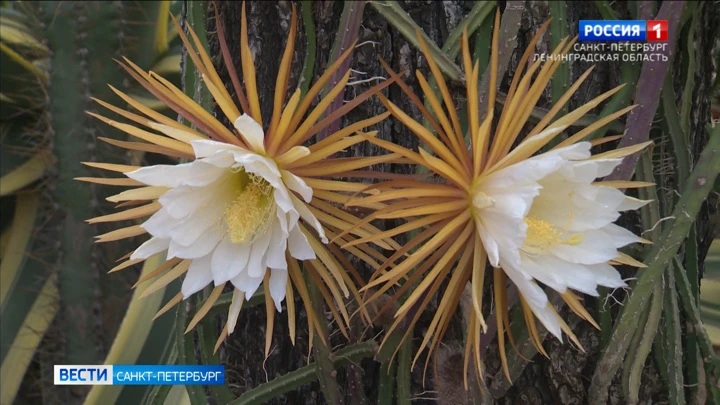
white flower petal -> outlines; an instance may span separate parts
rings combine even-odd
[[[512,262],[515,267],[519,266],[520,260],[517,250],[524,242],[527,226],[523,220],[528,213],[535,197],[540,193],[540,185],[535,182],[529,182],[522,180],[523,176],[520,171],[513,174],[512,170],[505,172],[510,176],[519,176],[516,183],[508,183],[503,179],[498,178],[482,184],[480,189],[495,201],[493,206],[480,209],[476,217],[477,230],[482,240],[490,262],[493,266],[497,267],[503,251],[507,262]],[[497,173],[513,168],[513,170],[518,169],[520,164],[502,170]]]
[[[196,140],[191,142],[196,158],[205,158],[214,155],[219,152],[224,154],[227,151],[245,153],[250,154],[251,152],[237,146],[222,142],[219,142],[211,140]]]
[[[246,268],[248,258],[250,251],[250,245],[246,244],[235,244],[226,236],[218,245],[213,252],[212,257],[211,265],[214,281],[216,286],[228,281],[237,276],[240,272]]]
[[[561,148],[550,151],[546,153],[556,153],[560,155],[563,159],[571,161],[582,160],[589,158],[591,154],[590,150],[592,146],[589,142],[580,142]]]
[[[243,114],[235,120],[234,125],[235,127],[243,137],[247,143],[256,152],[265,152],[264,143],[264,132],[261,126],[252,118],[248,114]]]
[[[196,160],[208,164],[221,168],[229,168],[236,163],[235,154],[229,150],[225,150],[204,158]]]
[[[214,282],[216,286],[228,281],[231,277],[228,276],[231,269],[232,262],[234,258],[234,244],[226,235],[216,247],[212,253],[211,268]]]
[[[226,170],[201,161],[193,161],[195,162],[173,165],[157,165],[145,167],[139,169],[131,172],[125,173],[127,177],[151,186],[173,187],[186,186],[204,186],[213,182],[221,175],[226,172]]]
[[[232,284],[238,289],[246,294],[245,297],[248,301],[253,296],[262,282],[265,275],[258,277],[250,277],[247,271],[243,271],[237,276],[231,279]]]
[[[491,189],[504,190],[509,187],[517,187],[535,183],[540,179],[557,169],[562,162],[561,158],[553,155],[544,159],[532,160],[527,160],[504,168],[489,175],[483,180],[482,185],[483,190]]]
[[[152,237],[137,248],[133,253],[130,258],[130,260],[141,259],[145,259],[158,253],[168,249],[170,243],[170,239],[162,238]]]
[[[231,202],[236,195],[236,190],[232,185],[233,181],[237,181],[230,171],[228,171],[216,181],[204,187],[193,187],[183,186],[169,190],[162,196],[158,200],[169,215],[176,219],[181,220],[186,218],[199,210],[207,210],[212,209],[216,211],[223,210],[225,205]]]
[[[270,275],[269,280],[269,284],[268,288],[271,296],[274,301],[276,308],[278,312],[282,312],[282,302],[285,298],[286,292],[286,288],[288,277],[288,273],[286,269],[272,269]]]
[[[287,238],[288,234],[289,234],[288,219],[288,213],[282,212],[282,210],[276,210],[276,221],[282,234],[283,238]]]
[[[275,187],[279,187],[281,183],[281,173],[274,161],[258,154],[249,154],[243,155],[235,154],[235,158],[238,163],[245,167],[246,171],[251,173],[255,173],[266,179],[269,182]]]
[[[526,235],[527,225],[517,213],[513,213],[512,216],[501,214],[497,203],[495,207],[482,210],[480,214],[480,221],[476,227],[488,254],[488,258],[490,262],[494,267],[498,267],[501,260],[518,269],[520,262],[520,258],[518,250],[523,244]]]
[[[570,232],[580,232],[600,228],[615,221],[619,216],[616,207],[624,197],[614,193],[618,191],[607,187],[598,187],[586,185],[578,186],[571,183],[542,180],[543,189],[538,197],[536,197],[528,214],[530,217],[546,221]]]
[[[299,228],[295,227],[290,233],[287,241],[290,254],[293,258],[300,260],[311,260],[316,258],[315,253],[308,241],[306,237]]]
[[[598,296],[596,278],[592,271],[586,266],[567,262],[552,255],[522,255],[523,269],[539,281],[547,285],[560,293],[565,293],[567,287],[594,296]]]
[[[512,194],[490,194],[495,201],[495,205],[482,211],[481,215],[487,214],[483,216],[491,215],[495,217],[501,216],[509,219],[513,219],[520,222],[526,217],[530,209],[533,198],[539,194],[540,187],[519,187],[514,189]]]
[[[216,228],[218,227],[209,227],[196,241],[189,246],[184,246],[172,240],[170,243],[168,251],[168,259],[175,257],[187,259],[195,259],[209,254],[217,245],[224,236],[224,232]]]
[[[476,221],[476,227],[477,231],[482,241],[483,245],[488,257],[490,264],[494,267],[498,267],[500,258],[499,253],[499,248],[497,243],[484,225],[480,221]]]
[[[606,263],[591,265],[586,267],[592,271],[596,279],[598,285],[613,288],[620,288],[628,286],[622,279],[620,273],[612,266]]]
[[[243,302],[242,291],[236,288],[233,292],[232,300],[229,308],[227,325],[228,329],[228,334],[233,333],[236,325]]]
[[[604,263],[617,257],[617,250],[612,239],[602,232],[594,230],[589,230],[582,233],[583,237],[582,242],[576,245],[571,245],[558,243],[549,248],[549,252],[558,257],[570,263],[587,264],[591,264]]]
[[[219,227],[219,223],[222,217],[223,213],[218,206],[212,206],[212,208],[197,210],[191,215],[174,226],[170,232],[170,236],[175,243],[185,246],[189,246],[194,243],[210,228],[215,227]]]
[[[620,211],[636,210],[642,207],[651,202],[652,201],[646,200],[640,200],[636,198],[632,197],[626,196],[620,205],[616,209]]]
[[[613,224],[609,224],[602,228],[600,230],[613,240],[616,248],[623,247],[632,243],[639,242],[640,238],[630,231],[617,225]]]
[[[173,218],[179,220],[186,217],[202,207],[209,205],[217,196],[212,191],[212,186],[200,188],[196,187],[188,187],[184,186],[168,190],[165,194],[157,200],[163,207],[167,214]]]
[[[248,263],[252,247],[252,245],[247,243],[243,244],[235,244],[235,255],[232,262],[230,271],[228,275],[231,279],[236,277],[242,272],[247,271]]]
[[[287,239],[283,234],[278,221],[275,220],[270,231],[271,235],[271,240],[266,255],[266,266],[272,269],[287,269],[287,262],[285,253],[287,249]]]
[[[585,158],[590,156],[589,150],[590,146],[589,143],[582,142],[563,148],[547,152],[522,161],[507,167],[488,175],[483,183],[484,187],[495,188],[502,188],[515,185],[534,182],[558,170],[563,163],[569,158]]]
[[[269,230],[252,243],[251,251],[247,267],[248,273],[250,277],[262,277],[265,273],[266,269],[265,260],[265,256],[271,241],[271,233]]]
[[[290,199],[290,194],[282,180],[280,172],[275,163],[265,158],[260,157],[257,159],[253,159],[252,161],[244,163],[245,172],[255,174],[266,180],[275,190],[274,195],[274,199],[280,209],[284,212],[288,212],[293,209],[293,205]]]
[[[169,215],[167,211],[163,208],[162,208],[156,212],[140,226],[154,237],[165,238],[169,238],[172,230],[178,223],[178,221]]]
[[[536,284],[530,277],[526,277],[515,267],[501,263],[503,269],[507,275],[516,286],[528,303],[539,308],[544,308],[548,301],[547,296],[541,287]]]
[[[288,232],[297,227],[297,226],[300,216],[299,214],[294,208],[288,212],[287,215],[287,226]]]
[[[210,267],[210,261],[211,259],[210,254],[202,257],[192,260],[182,284],[181,291],[184,299],[186,299],[193,294],[208,285],[212,280],[212,273]]]
[[[281,172],[282,178],[286,186],[291,190],[296,192],[302,196],[306,203],[310,203],[312,199],[313,193],[312,188],[308,186],[303,179],[293,174],[285,170]]]
[[[570,181],[582,183],[589,183],[598,178],[603,177],[611,173],[622,161],[622,159],[599,159],[595,160],[587,160],[572,162],[564,165],[557,173],[561,175]]]
[[[542,306],[533,305],[528,302],[533,313],[546,329],[562,342],[562,337],[561,320],[555,310],[550,306],[553,305],[549,302]]]
[[[590,213],[597,211],[599,212],[606,211],[616,212],[618,207],[625,198],[624,194],[615,188],[602,186],[592,186],[584,185],[580,187],[576,187],[577,191],[575,196],[576,203]],[[580,196],[585,198],[585,200],[581,200]]]
[[[542,259],[552,257],[548,255],[533,255],[521,254],[522,267],[524,271],[528,273],[531,277],[547,286],[560,293],[565,293],[568,285],[565,279],[562,277],[560,272],[555,272],[553,268],[548,265],[548,261]]]
[[[291,195],[292,202],[294,206],[296,211],[299,213],[301,218],[309,224],[317,231],[320,238],[323,243],[327,244],[328,242],[321,224],[305,204],[295,196]]]
[[[273,194],[274,200],[280,209],[281,210],[286,213],[293,211],[295,208],[291,200],[291,196],[285,187],[281,187],[275,188],[275,192]]]

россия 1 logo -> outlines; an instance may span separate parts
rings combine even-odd
[[[636,41],[640,42],[649,41],[668,41],[668,20],[579,20],[579,41]]]

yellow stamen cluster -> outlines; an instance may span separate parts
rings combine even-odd
[[[566,232],[556,227],[548,221],[528,217],[523,220],[528,225],[525,243],[522,249],[532,253],[537,252],[545,252],[554,245],[558,244],[577,245],[581,243],[584,239],[584,235],[580,234],[574,234],[566,238],[564,236]]]
[[[233,243],[250,243],[266,233],[271,223],[271,216],[275,211],[275,204],[271,201],[273,190],[272,186],[265,180],[258,176],[241,172],[242,177],[241,182],[245,185],[238,193],[237,197],[225,208],[224,219],[230,239]]]

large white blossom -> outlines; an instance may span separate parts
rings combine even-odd
[[[134,252],[131,259],[144,259],[167,249],[167,258],[192,259],[182,285],[182,296],[187,298],[212,282],[216,287],[228,281],[249,300],[259,287],[269,269],[269,290],[278,312],[285,297],[288,276],[286,251],[294,258],[300,260],[315,259],[315,254],[297,222],[301,218],[315,228],[323,242],[327,243],[322,226],[305,204],[311,201],[313,192],[302,179],[285,170],[280,170],[275,162],[262,154],[225,143],[208,140],[193,140],[191,144],[197,159],[189,163],[143,167],[125,175],[149,186],[164,187],[168,189],[158,200],[162,208],[141,225],[152,237]],[[256,151],[264,152],[262,128],[249,116],[243,115],[235,121],[235,127]],[[237,316],[231,309],[230,318],[236,320]],[[228,327],[231,333],[235,322],[231,322]],[[236,301],[230,308],[240,309]],[[294,195],[293,191],[302,197],[304,202]],[[233,294],[236,300],[241,295]]]
[[[531,342],[539,352],[544,352],[535,319],[539,318],[549,331],[560,338],[562,332],[578,344],[578,340],[550,303],[545,292],[554,289],[576,315],[595,323],[575,293],[597,294],[597,286],[620,287],[626,285],[612,265],[620,263],[642,268],[642,264],[617,249],[641,239],[613,224],[621,211],[639,207],[643,202],[624,196],[621,189],[652,186],[645,182],[621,181],[596,182],[619,164],[620,160],[649,146],[649,142],[615,149],[609,147],[612,137],[600,138],[592,143],[605,144],[606,153],[590,156],[591,142],[582,141],[597,130],[636,107],[632,105],[614,112],[574,133],[580,119],[621,89],[623,84],[590,100],[566,114],[559,114],[593,69],[589,69],[557,99],[538,122],[529,122],[563,56],[572,48],[572,39],[563,38],[547,61],[531,61],[548,25],[543,25],[532,38],[512,75],[500,114],[496,114],[497,91],[505,73],[498,66],[500,14],[496,15],[491,60],[486,71],[489,86],[480,86],[479,66],[471,56],[469,36],[465,31],[461,41],[462,65],[466,81],[466,108],[461,108],[422,36],[417,38],[442,97],[434,92],[422,71],[416,72],[427,107],[408,85],[400,85],[424,117],[423,123],[386,98],[378,96],[394,117],[415,134],[422,147],[409,149],[377,139],[368,140],[428,171],[430,182],[390,181],[378,187],[378,194],[356,199],[356,203],[385,203],[375,218],[404,218],[407,222],[383,235],[413,230],[419,233],[408,242],[412,251],[396,264],[396,256],[385,262],[364,289],[379,288],[366,302],[377,299],[404,279],[417,280],[411,291],[396,290],[392,300],[403,300],[387,336],[407,319],[406,331],[411,331],[419,318],[413,315],[428,308],[431,296],[439,294],[433,317],[417,350],[414,362],[426,348],[433,354],[450,325],[452,317],[467,290],[472,307],[467,312],[464,364],[466,371],[473,362],[478,375],[482,374],[482,336],[487,327],[484,315],[488,262],[492,267],[492,295],[501,365],[507,379],[511,380],[505,347],[505,335],[512,339],[509,322],[509,287],[516,285]],[[480,97],[479,87],[488,91]]]
[[[619,257],[618,248],[642,240],[631,232],[614,224],[621,211],[640,208],[644,202],[626,197],[619,189],[592,184],[596,179],[609,174],[623,159],[590,159],[590,143],[583,142],[538,155],[492,173],[475,187],[473,201],[477,228],[492,267],[501,267],[517,287],[535,315],[550,332],[561,339],[561,320],[549,302],[544,290],[535,282],[538,281],[560,293],[566,293],[570,289],[594,296],[598,295],[597,286],[616,288],[626,286],[618,271],[607,263]]]

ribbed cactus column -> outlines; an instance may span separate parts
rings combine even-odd
[[[84,221],[99,214],[99,196],[107,192],[72,179],[92,175],[81,162],[100,160],[107,161],[120,161],[122,156],[109,156],[97,142],[97,136],[117,138],[116,134],[98,125],[85,111],[96,109],[91,97],[110,99],[107,84],[122,88],[123,75],[112,58],[118,58],[122,44],[123,2],[42,2],[41,13],[47,30],[46,35],[51,54],[50,83],[48,92],[52,131],[54,135],[52,149],[56,159],[56,171],[51,181],[51,192],[58,211],[57,224],[61,227],[58,253],[59,287],[61,298],[61,331],[64,336],[65,364],[96,364],[102,361],[104,354],[99,334],[102,319],[100,308],[102,297],[99,280],[100,275],[105,269],[100,263],[100,249],[92,242],[99,229],[87,225]]]
[[[92,319],[93,292],[96,287],[96,275],[90,264],[90,257],[92,246],[91,230],[82,221],[92,216],[92,196],[90,188],[72,179],[87,174],[80,162],[87,159],[89,146],[93,142],[86,130],[84,111],[87,107],[86,96],[83,91],[88,82],[87,59],[87,48],[84,44],[87,34],[87,9],[82,3],[46,2],[43,7],[48,33],[47,37],[52,54],[49,92],[51,123],[54,134],[53,151],[57,160],[56,175],[51,186],[53,198],[64,216],[61,220],[61,233],[58,256],[59,272],[59,287],[62,298],[62,330],[65,335],[66,362],[70,364],[94,364],[100,359],[96,346],[96,336]]]

